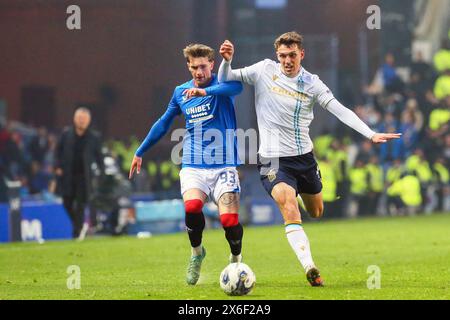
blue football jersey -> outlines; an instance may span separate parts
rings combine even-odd
[[[155,124],[146,138],[135,154],[139,157],[163,136],[167,132],[174,117],[181,114],[185,116],[186,130],[183,142],[183,148],[182,167],[214,168],[239,166],[240,162],[238,155],[236,132],[236,119],[234,107],[234,97],[242,91],[242,84],[236,81],[230,82],[218,83],[217,76],[213,75],[212,80],[208,87],[204,87],[207,95],[203,97],[194,97],[187,99],[184,91],[195,87],[193,80],[176,87],[165,113]]]

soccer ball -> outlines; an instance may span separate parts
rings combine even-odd
[[[256,278],[254,273],[248,265],[243,263],[231,263],[221,272],[220,279],[220,286],[224,292],[228,295],[233,296],[239,296],[246,295],[250,293],[254,287],[256,282]]]

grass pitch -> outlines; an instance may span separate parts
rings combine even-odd
[[[207,253],[199,283],[194,288],[185,284],[185,273],[190,251],[189,242],[186,234],[159,235],[144,240],[132,237],[110,238],[92,238],[81,242],[65,241],[37,243],[0,244],[0,299],[211,299],[278,299],[282,300],[335,299],[450,299],[450,214],[438,214],[430,216],[370,218],[356,220],[328,221],[304,223],[304,227],[310,239],[314,259],[321,271],[326,287],[314,289],[308,285],[304,273],[288,243],[282,226],[266,227],[246,227],[244,235],[244,262],[251,266],[257,277],[257,284],[251,295],[243,297],[228,297],[221,290],[218,283],[220,273],[227,264],[229,249],[222,230],[206,230],[203,238]],[[67,268],[72,265],[79,265],[81,273],[81,289],[69,290],[67,286]],[[366,286],[370,275],[367,271],[370,265],[379,266],[381,273],[381,288],[370,290]]]

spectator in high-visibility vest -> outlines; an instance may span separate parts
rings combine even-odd
[[[436,80],[433,92],[436,99],[441,100],[445,98],[450,95],[450,70],[448,70],[444,73]]]
[[[445,149],[445,137],[450,131],[450,95],[440,102],[437,108],[433,109],[429,116],[427,132],[427,140],[425,144],[427,157],[431,160],[435,160],[442,155],[442,150]]]
[[[364,205],[359,204],[366,203],[367,199],[368,184],[368,178],[367,171],[364,165],[364,163],[359,157],[355,162],[354,167],[350,169],[349,174],[350,181],[351,205],[349,211],[349,215],[352,217],[365,214],[368,208]]]
[[[386,187],[388,187],[401,178],[402,174],[404,173],[405,169],[401,160],[400,159],[396,159],[395,161],[394,159],[392,166],[389,167],[386,173],[386,179],[385,183]]]
[[[327,153],[326,157],[328,161],[331,165],[334,172],[336,183],[336,195],[338,199],[335,204],[334,208],[337,216],[343,216],[346,205],[348,201],[349,191],[349,179],[348,175],[349,165],[349,159],[348,152],[346,152],[346,147],[343,143],[338,140],[334,140],[331,145],[330,149]]]
[[[440,136],[444,132],[448,131],[449,126],[450,114],[450,97],[448,98],[449,102],[447,102],[441,107],[433,110],[430,115],[429,122],[429,128],[431,132],[431,137],[436,137]]]
[[[132,149],[135,147],[135,143],[132,142],[132,138],[130,138],[130,140],[125,142],[120,140],[118,140],[114,141],[113,145],[113,149],[116,154],[117,154],[119,158],[119,162],[121,169],[124,173],[127,173],[129,168],[129,164],[133,158],[135,149]]]
[[[448,70],[450,70],[450,39],[447,39],[442,41],[441,49],[435,54],[433,59],[435,68],[438,73],[443,73]]]
[[[426,205],[427,195],[428,189],[432,182],[433,174],[431,170],[430,166],[427,160],[426,160],[422,149],[416,149],[413,155],[407,158],[406,163],[406,168],[408,172],[414,172],[420,182],[421,192],[422,197],[424,200],[424,205]]]
[[[324,212],[330,217],[336,217],[340,213],[336,211],[336,190],[337,184],[335,172],[331,163],[327,158],[323,158],[318,160],[318,165],[320,169],[323,189],[322,188],[322,193],[324,204]]]
[[[152,192],[158,191],[161,189],[160,184],[160,179],[158,175],[159,175],[158,164],[156,161],[151,160],[147,162],[147,170],[148,176],[150,183],[150,188]]]
[[[123,157],[124,157],[122,171],[123,169],[125,173],[129,171],[129,163],[131,163],[134,157],[135,150],[139,147],[140,143],[138,139],[134,136],[130,137],[128,142],[126,143],[124,152]]]
[[[450,164],[450,133],[447,133],[444,138],[444,144],[443,148],[441,152],[441,154],[444,158],[447,164]]]
[[[314,139],[314,150],[316,157],[321,158],[325,156],[327,151],[329,148],[334,139],[333,135],[332,137],[328,132],[325,132],[325,133],[319,136]]]
[[[115,156],[117,160],[117,162],[122,171],[128,168],[125,168],[124,163],[124,159],[126,151],[125,144],[120,140],[116,139],[108,141],[108,144],[111,151]]]
[[[406,159],[406,169],[411,172],[416,172],[417,176],[422,183],[430,183],[432,179],[432,172],[429,165],[428,161],[426,160],[422,149],[419,148],[415,150],[414,154]]]
[[[178,187],[178,183],[179,175],[178,176],[179,169],[171,160],[167,160],[159,163],[160,178],[162,189],[168,197],[173,197],[174,193],[175,187]]]
[[[445,160],[441,157],[436,160],[436,161],[433,165],[433,171],[435,175],[436,185],[437,183],[438,205],[438,210],[446,211],[444,205],[446,201],[450,195],[450,184],[449,186],[450,178],[450,174],[448,168],[445,163]]]
[[[379,200],[383,191],[384,187],[384,176],[383,169],[379,163],[379,160],[377,156],[371,156],[370,163],[366,165],[366,167],[369,183],[369,187],[368,200],[367,206],[374,215],[378,206]]]
[[[415,214],[422,204],[422,199],[420,182],[418,178],[413,174],[411,172],[407,172],[401,179],[396,181],[388,188],[387,192],[388,196],[391,200],[388,202],[395,203],[398,211],[398,213],[402,214],[406,213],[410,215]]]

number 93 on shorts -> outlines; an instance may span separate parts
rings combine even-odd
[[[181,194],[184,194],[187,190],[194,189],[199,189],[204,192],[207,196],[217,204],[221,196],[225,193],[233,192],[238,194],[240,191],[240,186],[238,172],[235,167],[217,168],[212,169],[206,168],[197,168],[185,167],[180,172]]]

